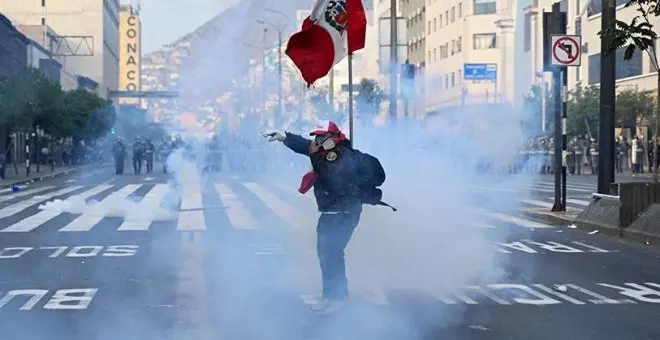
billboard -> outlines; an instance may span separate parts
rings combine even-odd
[[[141,65],[141,23],[139,17],[132,12],[129,8],[122,8],[120,15],[120,34],[119,83],[119,91],[141,91],[140,77],[141,75],[140,69]],[[125,104],[140,105],[140,99],[136,98],[120,98],[120,104]]]

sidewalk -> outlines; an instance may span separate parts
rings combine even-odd
[[[48,178],[57,177],[77,172],[89,168],[97,168],[104,165],[95,164],[91,165],[63,166],[56,166],[53,172],[49,165],[40,165],[40,172],[36,172],[36,165],[32,165],[31,168],[30,177],[26,177],[26,168],[25,164],[17,164],[18,174],[15,173],[13,164],[8,164],[8,167],[5,172],[5,179],[0,181],[0,187],[8,187],[14,184],[22,184],[31,181],[39,181]]]

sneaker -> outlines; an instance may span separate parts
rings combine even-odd
[[[345,300],[334,300],[322,299],[313,304],[310,308],[314,311],[323,314],[327,314],[334,313],[341,310],[345,305]]]

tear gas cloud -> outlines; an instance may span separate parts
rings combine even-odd
[[[494,243],[508,239],[510,230],[506,228],[482,228],[488,221],[481,211],[491,209],[503,212],[515,212],[519,204],[515,199],[526,195],[525,186],[534,179],[525,172],[512,176],[507,168],[515,162],[526,133],[520,126],[525,114],[502,107],[476,107],[445,116],[374,126],[369,119],[359,117],[355,130],[355,147],[378,157],[386,170],[387,179],[383,187],[385,201],[398,208],[398,213],[382,207],[367,207],[347,251],[349,286],[358,301],[363,295],[383,293],[387,299],[398,292],[447,292],[468,286],[526,279],[513,276],[507,271],[509,257],[493,250]],[[300,254],[299,258],[264,267],[264,257],[247,256],[239,251],[252,245],[238,240],[207,263],[203,274],[221,300],[206,307],[215,322],[208,325],[228,339],[354,339],[392,339],[421,340],[426,327],[448,327],[462,318],[455,308],[437,311],[426,322],[414,307],[393,307],[395,314],[376,308],[353,308],[343,316],[319,319],[304,310],[298,296],[320,290],[320,275],[315,254],[315,226],[318,216],[311,191],[303,198],[296,191],[300,178],[310,164],[305,158],[294,154],[281,145],[266,145],[265,141],[260,144],[268,161],[268,170],[252,180],[263,183],[281,183],[297,203],[293,206],[306,225],[299,229],[285,231],[274,227],[283,223],[273,211],[258,214],[260,230],[268,234],[268,243],[281,244],[287,253]],[[180,111],[202,106],[224,92],[245,92],[219,108],[223,120],[262,105],[257,89],[241,88],[249,61],[261,52],[240,44],[242,40],[261,44],[263,29],[256,22],[265,18],[275,22],[283,18],[263,10],[270,8],[289,14],[312,6],[309,1],[256,1],[247,1],[231,9],[231,20],[224,19],[219,27],[208,27],[191,48],[190,56],[181,63]],[[167,161],[171,174],[171,189],[162,208],[155,211],[138,211],[137,204],[129,199],[113,204],[111,215],[153,217],[164,221],[176,214],[184,185],[214,179],[215,174],[201,173],[201,165],[207,155],[204,143],[208,136],[185,131],[193,146],[191,159],[180,152],[173,153]],[[93,202],[52,202],[41,208],[77,212],[96,209]],[[473,189],[484,183],[518,191],[519,195],[500,195],[495,191]],[[223,218],[206,218],[207,230],[222,229]],[[257,127],[242,130],[243,137],[255,140],[260,135]],[[296,131],[289,123],[289,131],[305,135],[309,130]],[[212,236],[204,246],[214,249]],[[212,190],[212,186],[201,184],[205,191]],[[491,171],[482,171],[488,163]]]

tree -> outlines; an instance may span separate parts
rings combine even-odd
[[[589,86],[585,87],[579,86],[569,92],[569,96],[567,104],[567,134],[574,136],[586,136],[593,137],[594,131],[598,131],[600,93],[598,86]]]
[[[358,113],[362,115],[374,116],[379,114],[380,106],[383,100],[383,92],[380,86],[376,82],[375,80],[363,78],[358,85],[358,93],[355,97],[355,103]]]
[[[650,21],[649,17],[660,17],[660,0],[630,0],[625,7],[636,6],[638,14],[628,23],[618,20],[609,23],[607,28],[598,33],[604,45],[607,54],[614,53],[619,49],[625,47],[624,60],[630,60],[636,51],[647,52],[653,65],[656,70],[660,70],[660,65],[656,49],[656,42],[658,38],[658,34]],[[654,155],[658,156],[658,136],[660,125],[660,100],[656,100],[656,107],[654,129]],[[657,183],[658,179],[658,171],[657,160],[654,165],[653,183]],[[656,98],[660,97],[660,71],[657,74],[657,79]]]
[[[624,90],[617,94],[616,103],[616,124],[622,127],[634,127],[648,121],[652,118],[656,103],[655,102],[652,91],[640,91],[629,89],[631,90]]]

